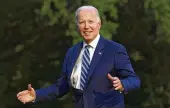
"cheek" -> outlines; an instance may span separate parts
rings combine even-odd
[[[77,27],[77,30],[80,32],[84,31],[83,30],[83,28],[81,27]]]
[[[93,26],[93,28],[96,32],[97,31],[100,29],[100,24],[95,24],[97,25]]]
[[[97,29],[100,29],[101,25],[99,24],[97,24]]]
[[[98,32],[99,30],[99,26],[97,26],[93,28],[93,31]]]

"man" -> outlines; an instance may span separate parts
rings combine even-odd
[[[46,88],[43,88],[36,90],[33,89],[29,83],[28,89],[18,93],[17,97],[21,102],[25,103],[32,102],[36,102],[44,100],[50,100],[56,97],[62,96],[70,91],[73,92],[75,108],[124,108],[124,94],[131,90],[136,89],[140,87],[140,81],[134,71],[130,62],[129,57],[127,53],[125,48],[121,45],[115,42],[108,40],[104,39],[99,33],[101,25],[101,22],[98,11],[95,7],[91,6],[83,6],[78,8],[76,12],[76,21],[79,33],[80,33],[84,41],[77,44],[69,49],[67,53],[63,64],[62,75],[56,82],[56,83]]]

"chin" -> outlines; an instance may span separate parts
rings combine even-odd
[[[93,40],[91,39],[87,38],[89,39],[85,38],[87,39],[84,38],[84,41],[88,44]]]
[[[91,42],[93,39],[93,37],[91,36],[83,36],[83,39],[87,42]]]

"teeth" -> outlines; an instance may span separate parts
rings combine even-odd
[[[85,31],[87,32],[83,32],[86,33],[91,33],[89,31]]]

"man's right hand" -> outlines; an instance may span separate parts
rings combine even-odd
[[[28,89],[20,92],[17,94],[18,101],[19,99],[22,103],[26,104],[25,103],[33,102],[35,100],[36,96],[36,94],[34,88],[31,87],[31,84],[28,84]]]

